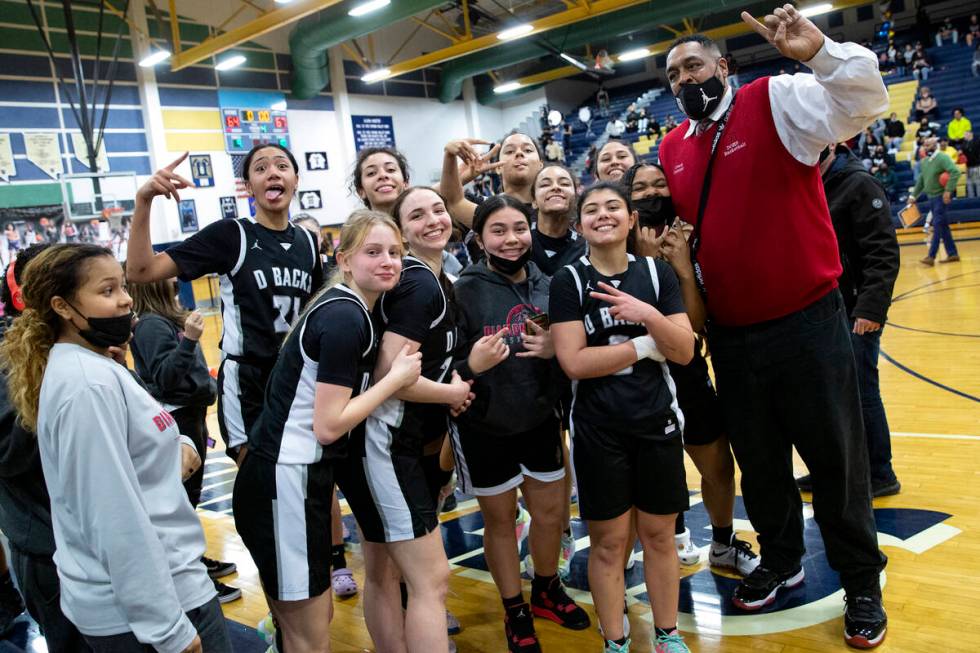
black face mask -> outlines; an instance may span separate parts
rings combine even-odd
[[[725,90],[723,82],[714,74],[702,83],[682,84],[674,98],[679,109],[694,121],[699,121],[709,116],[719,105],[724,95]]]
[[[115,317],[105,318],[92,318],[86,317],[76,308],[69,303],[74,310],[89,323],[89,329],[79,329],[79,334],[88,342],[96,347],[103,348],[122,345],[128,342],[131,336],[134,316],[131,310],[128,314]]]
[[[499,257],[487,251],[487,258],[494,270],[498,271],[506,275],[511,276],[517,273],[524,268],[531,258],[531,250],[529,247],[518,259],[514,260]]]
[[[676,211],[670,196],[653,196],[631,201],[633,210],[638,212],[640,226],[659,229],[671,223],[676,216]]]

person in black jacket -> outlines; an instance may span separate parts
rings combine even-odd
[[[207,450],[208,431],[206,423],[208,407],[217,399],[217,383],[211,374],[198,342],[204,330],[204,319],[198,311],[188,312],[179,305],[177,297],[178,281],[172,278],[148,283],[128,283],[128,290],[133,300],[133,309],[138,318],[131,343],[135,371],[150,393],[174,418],[181,433],[194,440],[202,465],[183,483],[191,504],[195,508],[200,501]],[[236,571],[236,564],[203,557],[202,561],[214,583],[221,604],[241,598],[241,590],[221,583],[216,580]]]
[[[829,209],[838,241],[843,270],[839,283],[845,306],[852,323],[852,344],[856,360],[859,385],[869,456],[872,492],[875,497],[897,494],[902,489],[892,467],[889,427],[880,394],[877,364],[882,330],[886,321],[900,262],[899,248],[886,192],[875,178],[868,174],[861,163],[845,145],[826,149],[820,164]],[[812,485],[807,475],[797,481],[801,489],[809,491]]]
[[[39,625],[50,653],[77,653],[91,650],[79,631],[63,614],[60,607],[60,585],[53,557],[55,546],[50,509],[50,499],[45,485],[36,436],[18,423],[17,414],[9,398],[5,373],[0,375],[0,529],[8,537],[12,563],[30,615]],[[30,260],[50,245],[40,244],[26,248],[9,266],[13,271],[5,275],[0,283],[0,298],[3,302],[5,315],[1,326],[3,332],[24,308],[19,287],[23,271]],[[8,571],[0,580],[0,609],[16,617],[24,608],[24,602],[18,606],[9,591],[15,592]]]
[[[532,235],[530,213],[523,202],[506,194],[487,198],[475,211],[472,227],[487,258],[465,269],[454,288],[459,308],[460,346],[454,356],[457,370],[464,379],[473,378],[474,403],[455,419],[451,433],[461,491],[476,494],[485,522],[484,543],[487,561],[503,603],[506,636],[511,653],[540,653],[532,616],[547,618],[575,631],[589,627],[589,616],[566,594],[557,573],[566,491],[559,402],[566,380],[556,361],[546,316],[550,281],[531,260]],[[521,584],[517,541],[514,525],[514,507],[519,487],[535,524],[530,533],[530,549],[533,561],[530,606],[525,602]]]

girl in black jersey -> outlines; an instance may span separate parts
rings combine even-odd
[[[336,459],[346,455],[348,433],[356,443],[366,417],[386,399],[418,379],[422,357],[403,348],[393,356],[386,372],[372,385],[371,379],[377,355],[378,331],[370,314],[381,294],[395,287],[400,275],[402,247],[399,230],[386,214],[366,210],[353,213],[342,230],[338,258],[337,283],[321,291],[310,303],[288,335],[272,372],[264,407],[249,437],[250,450],[236,478],[233,503],[236,526],[255,563],[286,653],[309,653],[329,650],[330,592],[330,501]]]
[[[361,150],[358,154],[351,180],[351,187],[367,207],[390,214],[397,198],[408,186],[410,177],[406,159],[399,151],[389,147],[372,147]]]
[[[453,228],[441,196],[430,188],[411,188],[403,192],[393,207],[410,253],[404,258],[399,286],[383,295],[376,310],[384,329],[376,370],[378,376],[385,374],[396,354],[404,348],[422,353],[422,376],[415,384],[396,393],[367,419],[364,437],[358,444],[352,443],[351,457],[358,456],[359,461],[350,460],[338,474],[338,483],[354,513],[363,535],[366,574],[364,611],[366,624],[379,651],[447,651],[448,645],[445,600],[448,582],[448,565],[438,527],[436,497],[422,463],[427,445],[439,450],[447,430],[449,410],[463,411],[470,403],[470,385],[450,368],[457,341],[452,287],[442,270],[442,254]],[[403,613],[398,581],[399,575],[405,579],[408,594],[407,611]]]
[[[671,374],[676,383],[679,404],[685,416],[684,447],[701,474],[704,503],[712,525],[712,539],[709,555],[709,564],[733,569],[743,575],[751,573],[759,563],[759,558],[751,549],[749,544],[736,538],[732,528],[735,494],[734,461],[721,418],[721,412],[705,359],[697,344],[692,361],[686,365],[668,362]],[[676,217],[665,175],[659,165],[652,163],[640,163],[630,168],[622,180],[624,187],[630,190],[632,203],[638,214],[636,255],[663,256],[678,276],[681,291],[694,331],[699,333],[703,328],[706,314],[704,304],[696,283],[688,246],[682,228],[672,226]],[[681,562],[685,564],[697,564],[701,554],[691,541],[690,530],[684,528],[682,512],[678,517],[675,537]]]
[[[464,378],[475,377],[473,406],[456,418],[452,435],[457,468],[462,491],[477,495],[485,526],[484,543],[488,565],[504,604],[508,649],[514,653],[540,653],[531,613],[575,630],[589,626],[588,615],[567,596],[557,576],[558,554],[566,502],[561,426],[558,404],[563,384],[544,314],[548,301],[549,279],[529,260],[531,244],[530,217],[523,203],[506,195],[497,195],[480,204],[474,217],[474,231],[488,258],[466,269],[454,287],[459,303],[462,346],[456,353]],[[535,565],[530,605],[525,603],[521,588],[519,556],[513,518],[517,487],[521,489],[534,523],[529,542]],[[495,343],[488,356],[484,344]]]
[[[590,246],[589,255],[559,271],[552,280],[550,302],[551,330],[559,363],[575,385],[571,419],[573,463],[578,483],[580,514],[588,523],[591,542],[589,582],[608,652],[629,651],[623,624],[624,591],[623,560],[631,540],[631,519],[635,516],[637,532],[643,545],[645,579],[655,618],[656,644],[677,652],[687,650],[676,631],[679,583],[673,535],[676,514],[688,507],[682,447],[683,416],[676,403],[673,381],[663,361],[667,359],[684,364],[692,360],[694,339],[675,276],[668,264],[627,254],[627,238],[637,218],[624,191],[618,184],[600,183],[585,191],[579,202],[579,228]]]
[[[473,146],[490,144],[478,139],[463,139],[452,141],[445,146],[443,168],[440,189],[446,198],[447,205],[454,219],[467,226],[471,225],[477,204],[465,198],[462,185],[466,181],[461,179],[457,158],[461,160],[465,167],[482,171],[498,169],[501,176],[504,193],[513,197],[530,206],[533,201],[533,182],[542,165],[542,159],[536,141],[526,134],[515,131],[506,136],[499,145],[494,147],[486,154],[479,154]],[[492,158],[499,155],[497,163],[489,163]]]
[[[322,267],[315,240],[307,230],[289,224],[289,206],[298,183],[298,165],[289,150],[274,144],[254,147],[243,160],[241,173],[256,204],[255,219],[217,220],[183,242],[155,255],[152,249],[149,230],[150,207],[154,198],[161,195],[178,201],[180,191],[193,185],[173,170],[187,157],[187,153],[153,175],[137,192],[128,250],[127,275],[132,282],[147,283],[176,276],[186,282],[213,272],[220,275],[223,328],[221,341],[222,359],[218,380],[219,427],[230,457],[240,463],[248,433],[261,410],[265,386],[284,334],[309,298],[323,283]]]
[[[636,163],[637,157],[632,145],[625,141],[617,139],[609,139],[600,149],[596,156],[596,180],[601,181],[620,182],[628,169]]]
[[[576,178],[568,168],[558,163],[548,163],[536,175],[533,186],[534,197],[533,206],[537,213],[536,219],[532,221],[532,260],[543,273],[550,277],[562,267],[578,259],[586,250],[585,240],[572,228],[575,211],[575,202],[578,188]]]

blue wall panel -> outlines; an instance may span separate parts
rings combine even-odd
[[[116,129],[120,128],[143,129],[142,113],[139,109],[110,109],[106,127]],[[69,107],[63,110],[65,129],[72,129],[79,128],[72,111]],[[97,112],[98,119],[101,119],[101,111]],[[1,120],[0,124],[4,124]]]
[[[219,106],[217,89],[178,88],[162,86],[158,88],[161,105],[165,107],[172,106],[184,106],[213,108]]]
[[[4,130],[23,128],[40,128],[59,129],[57,109],[53,108],[33,108],[29,110],[18,107],[0,107],[0,125]]]
[[[50,81],[38,82],[33,82],[14,80],[0,80],[0,98],[6,101],[31,102],[46,102],[51,103],[55,102],[54,85]]]
[[[6,54],[0,54],[0,66],[5,74],[14,74],[22,76],[51,78],[51,70],[49,62],[46,56],[38,55]]]

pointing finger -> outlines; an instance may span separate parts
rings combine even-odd
[[[761,23],[747,11],[742,11],[741,16],[742,20],[746,23],[757,33],[768,40],[772,39],[771,38],[770,30],[766,26]]]
[[[188,156],[190,152],[186,151],[178,158],[165,167],[166,170],[172,171],[184,161]]]

